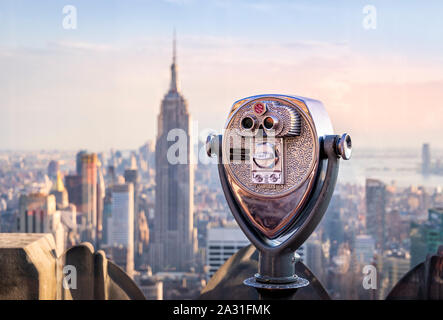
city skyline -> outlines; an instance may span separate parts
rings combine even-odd
[[[0,162],[0,261],[0,299],[93,299],[206,300],[274,298],[337,300],[410,299],[442,299],[443,285],[435,275],[443,272],[443,141],[440,137],[443,61],[441,57],[443,24],[438,13],[443,3],[431,2],[423,9],[418,3],[340,0],[332,4],[285,0],[268,1],[256,0],[155,0],[125,2],[121,0],[75,0],[68,4],[47,0],[38,3],[27,0],[6,0],[0,3]],[[232,111],[226,124],[237,133],[222,131],[229,108],[239,98],[257,94],[266,94]],[[309,283],[309,288],[276,293],[244,287],[249,284],[294,288]],[[281,96],[271,97],[266,93],[297,94],[320,100],[294,101],[286,105]],[[223,133],[222,147],[213,136],[204,143],[209,133]],[[329,129],[329,114],[336,132]],[[65,268],[71,268],[68,281]]]
[[[342,1],[333,5],[302,2],[296,4],[286,1],[235,4],[230,1],[184,1],[135,2],[129,7],[118,1],[90,3],[77,0],[78,30],[62,29],[63,5],[53,2],[7,1],[0,4],[0,65],[4,71],[0,77],[0,125],[0,150],[82,149],[105,150],[111,148],[133,149],[155,138],[157,106],[169,81],[167,69],[171,58],[170,45],[173,26],[177,27],[183,90],[189,99],[190,111],[200,130],[207,128],[221,130],[228,110],[236,99],[261,92],[297,94],[316,98],[324,102],[338,132],[346,128],[352,134],[356,146],[369,148],[420,147],[423,142],[430,142],[434,149],[443,147],[439,138],[440,109],[443,62],[440,56],[442,44],[434,40],[441,36],[441,19],[437,16],[441,4],[434,2],[427,4],[427,16],[420,15],[421,7],[416,3],[373,3],[377,11],[377,28],[371,31],[362,27],[364,2]]]

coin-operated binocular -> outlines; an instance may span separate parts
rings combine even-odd
[[[245,284],[259,289],[261,293],[268,290],[281,292],[307,286],[309,282],[295,274],[296,251],[316,228],[328,206],[336,183],[340,158],[347,160],[351,157],[352,145],[350,136],[346,134],[340,136],[334,135],[333,130],[328,114],[320,101],[301,97],[281,95],[258,95],[239,100],[234,103],[228,117],[223,136],[209,135],[206,144],[206,150],[209,156],[217,155],[220,180],[228,204],[235,218],[242,230],[259,251],[259,270],[255,276],[244,281]]]

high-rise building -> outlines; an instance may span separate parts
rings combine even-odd
[[[410,231],[409,235],[410,243],[410,254],[411,258],[410,263],[410,267],[411,269],[417,265],[425,260],[428,252],[427,249],[427,227],[425,223],[420,224],[416,222],[412,221],[410,224]]]
[[[96,221],[96,235],[97,247],[100,247],[103,239],[103,220],[104,202],[106,189],[105,184],[102,167],[102,162],[98,160],[97,165],[97,185],[96,194],[97,192],[96,211],[97,218]]]
[[[66,240],[66,235],[65,228],[62,223],[61,211],[56,211],[56,200],[54,195],[48,195],[41,193],[32,193],[28,195],[21,195],[19,199],[19,220],[18,231],[22,233],[51,233],[53,234],[56,246],[57,255],[61,254],[64,252]]]
[[[104,189],[104,182],[103,175],[101,171],[101,166],[98,160],[97,154],[93,153],[88,153],[83,150],[77,153],[76,160],[76,175],[65,176],[65,183],[71,203],[76,205],[77,210],[80,221],[79,230],[81,234],[82,241],[88,241],[97,246],[97,233],[101,231],[98,221],[101,222],[101,214],[103,209]]]
[[[82,163],[81,159],[83,155],[87,153],[87,151],[86,150],[82,150],[78,152],[76,156],[76,171],[77,175],[81,176],[82,172]]]
[[[246,246],[250,243],[240,228],[222,228],[212,228],[208,229],[207,238],[207,261],[206,265],[209,267],[207,275],[208,279],[212,277],[219,268],[234,254],[240,249]]]
[[[134,188],[134,211],[136,215],[138,212],[138,205],[137,201],[138,193],[137,195],[138,183],[138,174],[137,169],[126,169],[124,173],[124,175],[125,183],[130,184],[128,183],[132,183]]]
[[[68,193],[69,201],[71,203],[75,205],[78,212],[80,210],[82,206],[82,188],[81,190],[82,185],[81,176],[77,175],[68,175],[66,176],[65,177],[65,186]]]
[[[427,254],[434,254],[438,251],[439,246],[443,244],[443,208],[432,208],[428,210],[428,217],[427,221],[421,223],[411,222],[410,231],[410,246],[411,264],[411,268],[422,262],[426,259]]]
[[[56,181],[50,193],[54,195],[56,200],[56,205],[57,209],[63,209],[68,207],[69,206],[69,202],[68,193],[65,188],[60,172],[57,172],[56,177]]]
[[[108,237],[111,231],[110,231],[112,227],[111,225],[112,219],[111,221],[112,215],[112,188],[107,188],[106,191],[104,200],[103,213],[103,223],[102,238],[101,245],[109,245],[109,239]]]
[[[117,182],[117,176],[115,171],[115,167],[113,165],[109,165],[107,169],[107,174],[106,176],[107,184],[111,185],[111,186]]]
[[[388,250],[388,254],[382,258],[382,266],[378,265],[378,268],[381,273],[381,285],[379,289],[379,298],[384,298],[389,292],[392,288],[410,269],[410,257],[409,253],[402,251],[397,251],[389,252]]]
[[[305,244],[305,250],[303,260],[304,264],[309,267],[309,268],[318,279],[322,280],[324,275],[323,259],[322,245],[320,240],[316,239],[308,239]]]
[[[431,173],[431,155],[430,146],[428,143],[424,143],[422,147],[422,172],[423,174],[427,174]]]
[[[48,176],[51,180],[55,180],[57,178],[57,174],[59,171],[59,162],[55,160],[51,160],[49,163],[48,168]]]
[[[136,168],[132,169],[133,168],[130,169],[126,169],[124,172],[124,179],[126,184],[132,184],[134,189],[134,194],[133,192],[134,197],[133,201],[134,203],[134,207],[135,217],[138,211],[137,208],[137,199],[138,179],[138,173]],[[132,154],[131,157],[132,159]]]
[[[97,155],[94,153],[89,154],[87,153],[83,153],[80,158],[81,166],[81,179],[82,201],[81,206],[78,211],[84,216],[86,225],[84,231],[83,240],[92,242],[92,243],[96,244],[97,213]]]
[[[330,253],[333,257],[336,255],[340,244],[344,242],[345,238],[345,233],[344,228],[345,224],[341,218],[341,212],[345,206],[345,204],[342,198],[338,192],[337,192],[332,196],[330,204],[325,215],[323,223],[325,227],[325,235],[330,241]]]
[[[59,210],[61,217],[61,222],[62,222],[66,232],[66,249],[67,249],[79,243],[80,239],[77,230],[77,218],[76,209],[75,205],[72,204],[67,207]]]
[[[135,187],[138,181],[138,178],[137,169],[126,169],[124,173],[125,183],[133,183]]]
[[[28,195],[21,195],[19,199],[19,217],[20,215],[19,231],[23,233],[42,233],[49,232],[50,226],[50,218],[56,210],[56,203],[54,195],[48,195],[40,193],[32,193]]]
[[[156,172],[155,209],[155,217],[153,229],[153,239],[150,249],[150,260],[152,264],[153,271],[168,270],[186,271],[195,263],[196,245],[196,231],[193,224],[193,172],[190,162],[191,151],[190,140],[190,117],[186,101],[179,91],[177,85],[177,76],[175,46],[175,38],[174,40],[173,61],[171,67],[171,81],[169,90],[163,99],[158,119],[158,128],[155,157]],[[168,159],[168,151],[171,145],[182,142],[181,147],[177,149],[173,156],[177,156],[178,162],[170,161],[175,159]],[[178,142],[169,140],[167,135],[174,132],[180,135]]]
[[[429,209],[427,237],[426,236],[427,246],[427,252],[434,254],[436,253],[439,246],[443,244],[443,208],[433,208]]]
[[[151,179],[150,171],[155,168],[155,147],[153,142],[149,141],[148,142],[139,148],[139,155],[140,162],[139,167],[141,171],[142,178],[143,178],[147,181]]]
[[[140,256],[138,248],[140,247],[139,238],[140,240],[139,233],[139,228],[138,224],[139,220],[139,216],[138,193],[138,173],[137,169],[126,169],[124,173],[125,183],[133,185],[134,189],[133,197],[134,213],[134,247],[136,259],[136,265],[138,268],[138,262],[140,262]]]
[[[109,245],[122,245],[126,247],[133,247],[133,221],[134,217],[133,202],[133,188],[132,184],[117,184],[112,187],[112,218],[111,227],[109,231],[108,239]]]
[[[385,245],[386,237],[386,208],[387,196],[386,187],[384,183],[378,180],[372,179],[366,179],[366,226],[368,234],[372,236],[375,240],[376,248],[383,250]]]
[[[355,255],[358,262],[363,265],[367,265],[372,263],[374,259],[375,249],[375,242],[372,236],[368,235],[357,235],[355,238],[354,246],[355,250]]]
[[[112,187],[112,217],[108,219],[108,226],[110,226],[108,230],[108,242],[111,247],[119,247],[124,250],[124,254],[126,255],[126,261],[125,270],[130,276],[133,272],[134,254],[134,209],[133,194],[134,190],[132,184],[117,184]]]
[[[131,152],[129,159],[129,169],[135,169],[136,171],[137,167],[137,157],[135,152]]]

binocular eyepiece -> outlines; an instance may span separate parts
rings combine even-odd
[[[340,136],[334,135],[330,119],[321,101],[301,97],[282,95],[261,95],[241,99],[234,103],[229,113],[223,136],[208,136],[206,149],[209,156],[216,154],[219,160],[219,174],[223,190],[230,208],[241,229],[260,252],[259,271],[254,277],[246,280],[246,284],[261,288],[270,286],[274,289],[284,284],[284,287],[298,287],[307,285],[306,280],[296,276],[294,272],[294,252],[311,234],[320,221],[328,205],[335,186],[338,170],[339,158],[349,160],[352,153],[352,142],[350,136],[346,134]]]

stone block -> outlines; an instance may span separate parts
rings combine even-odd
[[[57,298],[57,259],[54,239],[51,234],[21,233],[0,233],[0,300],[9,299],[15,300],[22,299],[30,300],[35,299],[52,300]]]

